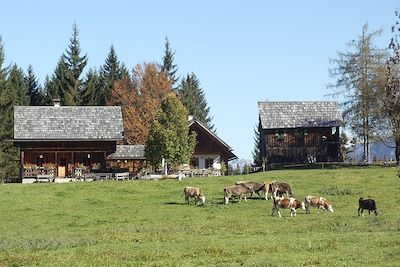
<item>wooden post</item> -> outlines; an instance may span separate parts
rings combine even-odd
[[[55,177],[58,177],[58,154],[56,150],[55,155],[55,166],[56,164],[55,169]]]
[[[20,174],[21,182],[24,177],[24,150],[23,152],[20,148]]]

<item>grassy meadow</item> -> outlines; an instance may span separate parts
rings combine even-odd
[[[223,266],[400,266],[400,181],[394,168],[369,167],[322,170],[280,170],[248,175],[222,177],[188,178],[183,180],[78,182],[65,184],[0,184],[0,266]],[[238,180],[280,180],[289,182],[296,197],[302,199],[309,194],[318,195],[323,194],[334,208],[335,213],[317,214],[315,208],[310,215],[299,209],[296,218],[291,218],[288,210],[281,211],[283,217],[271,217],[272,202],[253,197],[246,202],[223,204],[223,188]],[[185,205],[182,195],[183,186],[200,186],[206,194],[206,206],[196,206],[193,199],[190,205]],[[360,196],[375,198],[380,213],[378,217],[365,213],[365,218],[357,217],[358,200]]]

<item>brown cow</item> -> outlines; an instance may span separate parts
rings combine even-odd
[[[282,208],[290,209],[291,211],[291,217],[297,216],[296,215],[296,210],[299,208],[303,208],[301,209],[305,210],[305,207],[304,202],[302,202],[292,197],[286,198],[288,197],[276,197],[278,198],[273,198],[274,203],[271,216],[273,216],[275,212],[281,217],[281,214],[279,210]]]
[[[200,188],[187,186],[188,187],[185,187],[183,191],[183,195],[185,196],[185,201],[188,205],[189,203],[190,198],[195,198],[196,201],[198,205],[206,203],[205,202],[205,197],[201,189]]]
[[[315,196],[306,196],[305,199],[306,213],[310,214],[310,208],[312,207],[316,207],[318,210],[318,215],[321,209],[324,210],[325,213],[327,209],[330,212],[334,212],[334,211],[331,205],[330,206],[326,199],[327,198]]]
[[[252,190],[251,195],[252,196],[254,192],[258,194],[259,198],[261,199],[260,193],[258,192],[263,191],[265,193],[266,193],[266,189],[265,184],[261,184],[257,182],[249,181],[238,181],[237,180],[236,185],[243,185],[247,187],[251,190]]]
[[[229,186],[224,188],[224,204],[228,204],[230,198],[239,197],[239,203],[243,197],[246,202],[247,202],[246,195],[252,193],[252,190],[249,188],[241,184],[239,185]]]
[[[275,181],[269,184],[268,192],[272,194],[272,198],[282,197],[284,193],[285,194],[289,197],[292,197],[293,193],[289,184],[285,182]]]

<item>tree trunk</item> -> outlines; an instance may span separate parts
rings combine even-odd
[[[398,165],[400,165],[400,140],[397,140],[395,141],[396,145],[395,151],[396,163]]]

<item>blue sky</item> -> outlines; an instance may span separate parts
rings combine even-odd
[[[254,143],[253,128],[258,121],[257,101],[328,100],[326,85],[332,81],[329,77],[329,59],[336,57],[338,51],[348,50],[346,44],[360,35],[363,24],[368,23],[371,30],[383,29],[383,33],[376,41],[377,46],[386,47],[391,37],[390,28],[395,21],[394,11],[400,9],[400,1],[345,0],[335,1],[232,1],[225,0],[183,1],[174,0],[126,1],[24,1],[14,0],[1,2],[0,30],[5,50],[6,64],[16,63],[25,70],[30,63],[42,84],[46,74],[51,75],[59,58],[68,46],[74,20],[79,28],[82,53],[87,53],[89,61],[85,70],[102,65],[113,43],[119,58],[131,69],[137,64],[145,62],[160,62],[164,52],[164,40],[167,35],[172,49],[176,51],[175,58],[181,77],[192,71],[197,75],[203,88],[218,135],[232,147],[239,158],[250,159]]]

